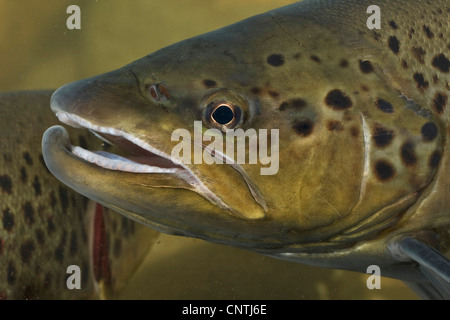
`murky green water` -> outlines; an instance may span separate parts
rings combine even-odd
[[[32,0],[0,0],[0,91],[55,88],[69,82],[115,69],[171,43],[221,27],[248,17],[292,2],[285,0],[135,0],[62,1],[58,0],[36,1]],[[129,299],[212,299],[216,298],[231,299],[379,299],[388,298],[409,299],[417,297],[398,280],[382,279],[382,290],[368,290],[366,286],[367,275],[349,272],[316,268],[273,259],[249,252],[190,239],[162,235],[142,266],[119,297]],[[68,4],[77,4],[81,9],[81,30],[68,30],[66,26]]]

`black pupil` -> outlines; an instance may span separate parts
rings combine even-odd
[[[228,123],[232,121],[234,117],[234,114],[232,110],[229,106],[225,105],[222,105],[217,108],[216,108],[212,114],[213,119],[218,123],[223,125]]]

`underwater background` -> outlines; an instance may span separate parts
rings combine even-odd
[[[259,13],[294,2],[285,0],[127,0],[68,1],[54,0],[0,0],[0,91],[12,91],[56,88],[66,83],[116,69],[163,47],[181,40],[222,27]],[[380,290],[369,290],[365,284],[369,275],[337,270],[322,269],[274,259],[248,251],[210,243],[201,240],[164,235],[160,236],[135,274],[118,297],[124,299],[417,299],[416,295],[400,281],[382,278]],[[81,10],[81,30],[69,30],[66,26],[67,15],[66,10],[69,5],[78,5]]]

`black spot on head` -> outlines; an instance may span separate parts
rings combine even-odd
[[[294,123],[292,127],[296,133],[297,134],[303,137],[307,137],[308,136],[312,133],[314,125],[313,124],[310,120],[305,119],[305,120],[298,121]]]
[[[3,210],[3,218],[2,216],[3,229],[9,232],[11,231],[15,224],[15,221],[13,213],[11,212],[9,208],[7,208]]]
[[[16,269],[14,263],[11,261],[9,261],[7,268],[7,282],[9,285],[13,285],[15,283],[16,279]]]
[[[395,30],[399,28],[398,27],[395,21],[391,20],[390,22],[389,20],[389,26],[390,24],[391,28]]]
[[[279,95],[279,93],[275,91],[269,90],[268,92],[271,97],[273,98],[277,98]]]
[[[27,181],[28,176],[27,173],[26,168],[22,166],[20,169],[21,181],[24,183],[28,182]]]
[[[438,133],[438,129],[435,123],[431,122],[428,122],[422,126],[421,131],[424,141],[431,141],[435,139],[437,137]]]
[[[359,136],[360,131],[359,130],[356,126],[352,126],[350,129],[350,132],[351,136],[355,138]]]
[[[336,89],[331,91],[326,95],[325,102],[330,108],[337,110],[344,110],[349,108],[352,107],[352,103],[351,99],[347,96],[340,90]]]
[[[371,90],[369,88],[369,87],[365,85],[361,85],[361,90],[366,92]]]
[[[255,94],[259,94],[261,91],[261,89],[257,87],[253,87],[251,90],[252,93]]]
[[[433,106],[436,113],[441,114],[443,113],[448,101],[448,98],[446,94],[444,93],[437,92],[433,99]]]
[[[7,175],[0,175],[0,186],[2,190],[8,194],[11,194],[12,192],[12,182],[11,178]]]
[[[329,131],[342,131],[345,129],[340,121],[332,120],[331,120],[327,122],[327,127]]]
[[[390,36],[392,37],[389,37],[388,44],[389,47],[393,53],[398,54],[400,49],[400,43],[398,39],[394,36]]]
[[[349,63],[348,60],[344,59],[342,59],[339,64],[340,67],[344,68],[348,67]]]
[[[359,63],[360,70],[364,73],[370,73],[374,71],[373,67],[370,61],[366,60],[360,60]]]
[[[35,246],[32,240],[26,240],[20,247],[20,251],[22,263],[29,263],[33,253],[35,249]]]
[[[423,74],[419,73],[415,73],[413,76],[413,77],[416,82],[418,90],[422,92],[429,87],[429,82],[425,80]]]
[[[426,54],[426,52],[423,48],[419,47],[412,47],[411,50],[412,53],[415,58],[419,63],[424,64],[425,61],[424,58]]]
[[[429,163],[428,163],[430,168],[434,169],[438,166],[441,159],[441,152],[439,150],[435,150],[431,155],[429,159]]]
[[[417,158],[415,153],[413,144],[411,142],[407,142],[402,145],[400,154],[402,159],[403,163],[408,166],[412,166],[416,164],[417,162]]]
[[[203,83],[206,88],[210,88],[217,87],[217,85],[216,81],[208,79],[204,79],[206,80],[203,80]]]
[[[69,202],[67,190],[66,188],[60,186],[58,192],[59,190],[59,196],[61,207],[63,212],[67,212],[66,211],[68,207]]]
[[[280,54],[271,54],[267,59],[267,61],[270,65],[278,67],[284,64],[284,57]]]
[[[76,233],[73,229],[71,233],[69,249],[70,255],[74,255],[77,252],[78,248],[77,234]]]
[[[444,73],[448,73],[450,68],[450,62],[448,58],[443,54],[442,53],[440,54],[435,56],[432,61],[432,65],[439,70]]]
[[[321,63],[321,59],[317,56],[315,55],[311,55],[310,57],[312,61],[313,61],[317,63]]]
[[[303,108],[307,105],[306,101],[300,98],[296,98],[294,99],[288,100],[281,103],[278,109],[279,111],[283,111],[289,108],[299,110]]]
[[[30,154],[26,151],[22,153],[23,157],[23,158],[25,161],[29,166],[33,165],[33,161]]]
[[[383,181],[387,181],[395,175],[395,170],[391,164],[388,161],[384,160],[380,160],[375,163],[375,172],[379,180]]]
[[[35,196],[37,196],[41,195],[41,185],[38,177],[37,174],[34,178],[33,183],[33,187],[35,192]]]
[[[31,202],[27,201],[23,206],[23,211],[25,220],[28,224],[32,225],[34,222],[34,209],[31,203]]]
[[[373,138],[376,145],[378,147],[382,148],[387,146],[391,143],[394,136],[394,135],[393,131],[383,127],[381,125],[377,125],[374,129]]]
[[[423,28],[423,30],[428,38],[431,39],[434,37],[434,34],[428,26],[424,25]]]

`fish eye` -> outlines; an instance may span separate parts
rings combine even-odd
[[[223,131],[227,129],[232,129],[238,127],[242,122],[242,112],[240,107],[230,102],[212,102],[206,107],[204,118],[207,123],[211,126],[219,129]]]

